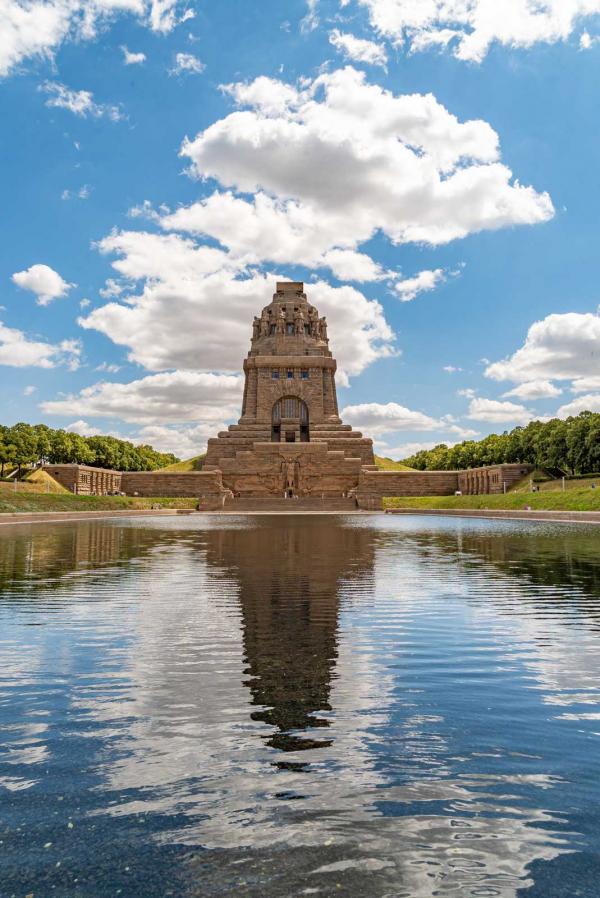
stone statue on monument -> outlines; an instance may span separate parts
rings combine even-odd
[[[285,334],[286,326],[286,318],[284,310],[280,309],[278,316],[277,323],[277,334]]]
[[[284,490],[286,496],[294,495],[296,488],[296,461],[293,459],[288,457],[283,460],[282,465],[284,476]]]

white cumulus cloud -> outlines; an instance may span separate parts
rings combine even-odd
[[[107,117],[113,121],[120,121],[125,117],[118,106],[96,103],[92,92],[85,90],[74,90],[61,83],[48,81],[41,85],[40,90],[49,95],[46,101],[46,106],[65,109],[81,117],[90,116],[96,118]]]
[[[533,323],[529,329],[525,342],[518,350],[506,359],[489,364],[485,371],[486,376],[498,381],[511,381],[517,384],[529,384],[533,382],[563,380],[572,381],[572,388],[576,391],[594,388],[594,382],[599,379],[600,355],[600,314],[571,312],[562,314],[552,314],[541,320]]]
[[[565,418],[571,416],[576,416],[585,411],[600,413],[600,393],[583,395],[562,406],[558,409],[557,416],[560,418]]]
[[[446,272],[442,269],[424,270],[420,272],[414,277],[398,281],[394,286],[395,291],[399,294],[401,301],[406,302],[412,301],[421,293],[433,290],[446,280]]]
[[[499,159],[498,136],[488,123],[480,120],[461,122],[431,95],[395,95],[376,84],[368,83],[364,73],[349,67],[316,77],[300,89],[266,77],[227,86],[227,90],[241,108],[215,123],[183,145],[181,153],[191,161],[190,173],[201,179],[213,177],[225,187],[244,193],[268,194],[273,205],[268,214],[289,215],[296,231],[310,241],[309,227],[317,221],[315,240],[322,253],[327,237],[330,248],[354,249],[380,229],[395,243],[416,242],[442,244],[478,231],[546,221],[555,213],[549,196],[513,180],[512,172]],[[244,230],[220,216],[215,226],[233,231],[239,244],[244,242]],[[206,213],[197,209],[206,234],[213,230]],[[247,218],[257,215],[251,205],[245,212]]]
[[[64,42],[93,40],[102,28],[106,27],[120,15],[127,15],[135,18],[137,22],[159,33],[168,33],[180,22],[189,17],[182,0],[26,0],[1,0],[0,9],[2,20],[0,30],[0,76],[6,76],[24,61],[36,58],[51,59]]]
[[[428,431],[440,429],[445,424],[421,412],[412,410],[393,402],[384,404],[378,403],[367,403],[346,406],[341,412],[342,419],[347,423],[351,424],[361,430],[367,435],[379,435],[401,431]]]
[[[75,433],[81,436],[87,437],[99,435],[103,433],[101,428],[91,425],[83,419],[79,419],[66,426],[64,429],[68,432]]]
[[[195,55],[187,53],[180,52],[175,55],[175,62],[169,71],[172,75],[195,74],[199,74],[204,71],[205,65]]]
[[[217,248],[199,245],[192,240],[173,234],[155,234],[143,232],[114,232],[98,244],[102,252],[116,255],[113,265],[120,275],[131,282],[130,288],[81,319],[82,327],[98,329],[116,343],[128,347],[130,359],[154,371],[173,369],[237,371],[249,345],[252,317],[271,300],[276,279],[283,279],[284,275],[245,274],[227,254]],[[363,371],[374,360],[393,352],[394,334],[386,321],[381,305],[350,286],[333,287],[321,280],[308,286],[309,298],[329,320],[332,346],[340,366],[340,382]],[[142,282],[142,289],[135,289],[136,282]]]
[[[128,49],[124,44],[121,48],[123,55],[123,61],[125,65],[136,65],[143,64],[146,60],[146,55],[142,52],[133,52]]]
[[[244,263],[252,264],[267,261],[279,264],[301,264],[313,268],[329,268],[338,279],[362,282],[383,279],[387,273],[367,254],[356,251],[355,225],[352,221],[334,220],[318,215],[315,210],[293,201],[279,201],[259,191],[251,200],[234,196],[232,192],[217,192],[191,205],[159,217],[151,211],[146,215],[158,220],[163,229],[213,237],[229,250],[229,254]]]
[[[348,59],[358,62],[362,62],[367,64],[385,67],[387,63],[387,55],[384,47],[380,44],[372,41],[359,38],[352,34],[340,32],[338,29],[334,29],[329,36],[329,42],[341,53]]]
[[[240,415],[243,381],[241,375],[220,375],[204,372],[176,371],[152,375],[128,383],[100,382],[85,388],[75,395],[42,403],[41,409],[48,415],[101,417],[118,418],[129,423],[146,425],[173,424],[192,422],[210,424],[214,431],[222,427],[225,421]]]
[[[196,456],[206,451],[208,439],[215,436],[219,427],[213,422],[208,422],[189,427],[183,426],[177,426],[149,425],[140,429],[136,436],[136,441],[152,445],[158,451],[172,453],[178,457],[184,459]]]
[[[536,417],[534,413],[522,405],[517,404],[507,401],[501,401],[482,398],[474,398],[470,401],[468,416],[471,420],[481,421],[493,424],[500,424],[511,423],[515,425],[527,423]]]
[[[78,366],[81,353],[81,344],[74,340],[64,340],[57,344],[53,344],[29,338],[25,333],[17,329],[7,327],[0,321],[0,365],[15,367],[32,367],[51,368],[64,364],[74,371]]]
[[[413,52],[423,51],[432,47],[450,48],[458,59],[477,63],[481,62],[494,42],[512,48],[528,48],[537,43],[552,43],[567,40],[581,21],[600,13],[600,0],[500,0],[357,0],[368,10],[371,24],[377,33]],[[341,0],[341,5],[346,6],[349,0]]]
[[[562,394],[562,390],[551,382],[546,380],[524,382],[502,395],[506,398],[512,397],[524,400],[531,400],[549,398],[554,398]]]
[[[65,296],[74,285],[67,282],[52,268],[44,264],[34,264],[28,269],[13,274],[11,279],[18,286],[36,294],[38,304],[44,306],[56,299]]]
[[[438,440],[434,441],[408,442],[396,446],[392,448],[383,445],[378,453],[385,457],[401,461],[414,455],[420,451],[432,450],[442,442],[449,446],[455,445],[454,443],[443,440]]]

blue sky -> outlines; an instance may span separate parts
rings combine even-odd
[[[331,344],[340,364],[339,393],[345,419],[374,437],[381,452],[399,457],[414,448],[510,428],[534,417],[565,416],[587,408],[600,412],[600,298],[597,242],[600,51],[600,0],[551,0],[545,5],[524,0],[456,0],[451,15],[442,0],[337,0],[272,2],[145,0],[69,0],[29,3],[7,0],[0,10],[0,52],[4,237],[0,245],[2,422],[43,421],[84,433],[113,432],[188,456],[202,449],[208,437],[239,416],[241,362],[248,349],[253,315],[270,300],[275,278],[304,279],[310,298],[329,318]]]

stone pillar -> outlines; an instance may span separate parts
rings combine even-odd
[[[247,409],[248,382],[248,376],[246,373],[245,379],[243,396],[242,409],[242,417],[247,414],[246,408]]]
[[[245,411],[245,415],[251,417],[255,417],[257,413],[257,395],[258,373],[257,369],[254,367],[249,369],[247,373]]]
[[[337,415],[335,396],[335,385],[333,375],[328,369],[323,369],[323,409],[325,418]]]
[[[337,394],[335,382],[335,376],[333,371],[330,372],[331,385],[331,389],[332,393],[334,413],[337,417],[339,415],[337,398]]]

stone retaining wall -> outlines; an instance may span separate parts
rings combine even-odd
[[[121,490],[130,496],[137,495],[144,497],[187,497],[219,500],[225,493],[222,483],[222,477],[220,471],[213,471],[177,472],[123,472],[121,480]]]
[[[377,510],[381,509],[383,497],[402,496],[410,497],[454,495],[458,488],[459,471],[367,471],[363,470],[360,476],[357,497],[359,507],[364,509]]]

